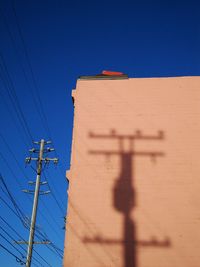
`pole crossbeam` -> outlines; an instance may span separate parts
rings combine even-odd
[[[51,244],[51,242],[47,240],[48,241],[33,241],[33,244]],[[16,244],[28,244],[28,241],[18,240],[20,241],[15,241]]]

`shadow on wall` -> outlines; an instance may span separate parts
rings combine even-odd
[[[136,239],[136,231],[135,222],[132,220],[131,213],[135,206],[136,192],[135,194],[134,182],[135,178],[134,171],[134,167],[135,157],[140,156],[145,157],[149,157],[153,159],[164,156],[164,153],[160,151],[135,151],[134,147],[136,140],[145,140],[149,141],[164,140],[164,133],[160,130],[155,136],[147,135],[143,135],[139,130],[133,135],[121,135],[116,133],[113,129],[110,134],[107,135],[90,133],[89,136],[91,138],[106,139],[113,139],[118,140],[119,147],[119,151],[105,151],[101,150],[97,151],[89,151],[90,154],[97,155],[102,155],[108,156],[117,155],[120,157],[121,167],[121,171],[119,176],[116,180],[113,190],[113,205],[117,212],[121,213],[123,217],[123,235],[121,240],[109,239],[103,238],[98,236],[93,239],[85,237],[83,240],[84,243],[96,243],[103,246],[116,244],[123,245],[123,255],[124,267],[137,267],[137,255],[136,250],[137,246],[142,246],[146,247],[150,246],[159,247],[170,247],[171,245],[169,239],[167,238],[163,241],[159,241],[155,238],[146,241],[142,240],[140,241]],[[124,148],[124,144],[128,140],[129,144],[129,148],[125,150]]]

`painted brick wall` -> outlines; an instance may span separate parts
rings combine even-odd
[[[64,267],[199,267],[200,257],[200,130],[200,77],[180,77],[176,78],[139,78],[119,80],[78,80],[76,89],[73,93],[75,100],[75,109],[71,163],[71,168],[67,175],[70,181],[68,214],[67,219],[64,263]]]

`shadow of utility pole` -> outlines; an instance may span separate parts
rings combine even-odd
[[[164,139],[164,135],[162,131],[159,131],[157,135],[153,136],[149,135],[143,135],[139,130],[133,135],[121,135],[112,130],[110,134],[107,135],[90,133],[89,138],[114,139],[118,140],[119,146],[119,151],[102,151],[104,150],[96,151],[89,151],[90,154],[97,155],[103,155],[107,156],[118,155],[120,158],[121,166],[121,170],[120,175],[117,179],[114,186],[113,191],[113,205],[115,209],[123,215],[123,236],[122,240],[104,238],[100,236],[95,236],[93,239],[85,237],[82,242],[89,243],[95,243],[103,245],[109,245],[118,244],[123,245],[124,248],[123,253],[124,267],[137,267],[137,258],[136,247],[139,246],[147,247],[151,246],[158,247],[170,247],[171,245],[170,240],[166,237],[164,241],[159,241],[154,237],[149,240],[137,241],[136,238],[136,227],[134,222],[131,217],[131,212],[136,205],[135,196],[136,195],[134,185],[135,176],[134,171],[134,160],[136,156],[151,157],[149,158],[155,159],[158,157],[164,156],[164,153],[159,151],[135,151],[134,146],[136,140],[147,140],[151,141],[162,140]],[[125,151],[124,146],[125,139],[129,141],[129,149]]]

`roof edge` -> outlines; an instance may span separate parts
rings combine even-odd
[[[77,79],[82,80],[118,80],[125,79],[129,79],[128,75],[122,74],[124,75],[103,75],[87,76],[79,76],[79,78]]]

